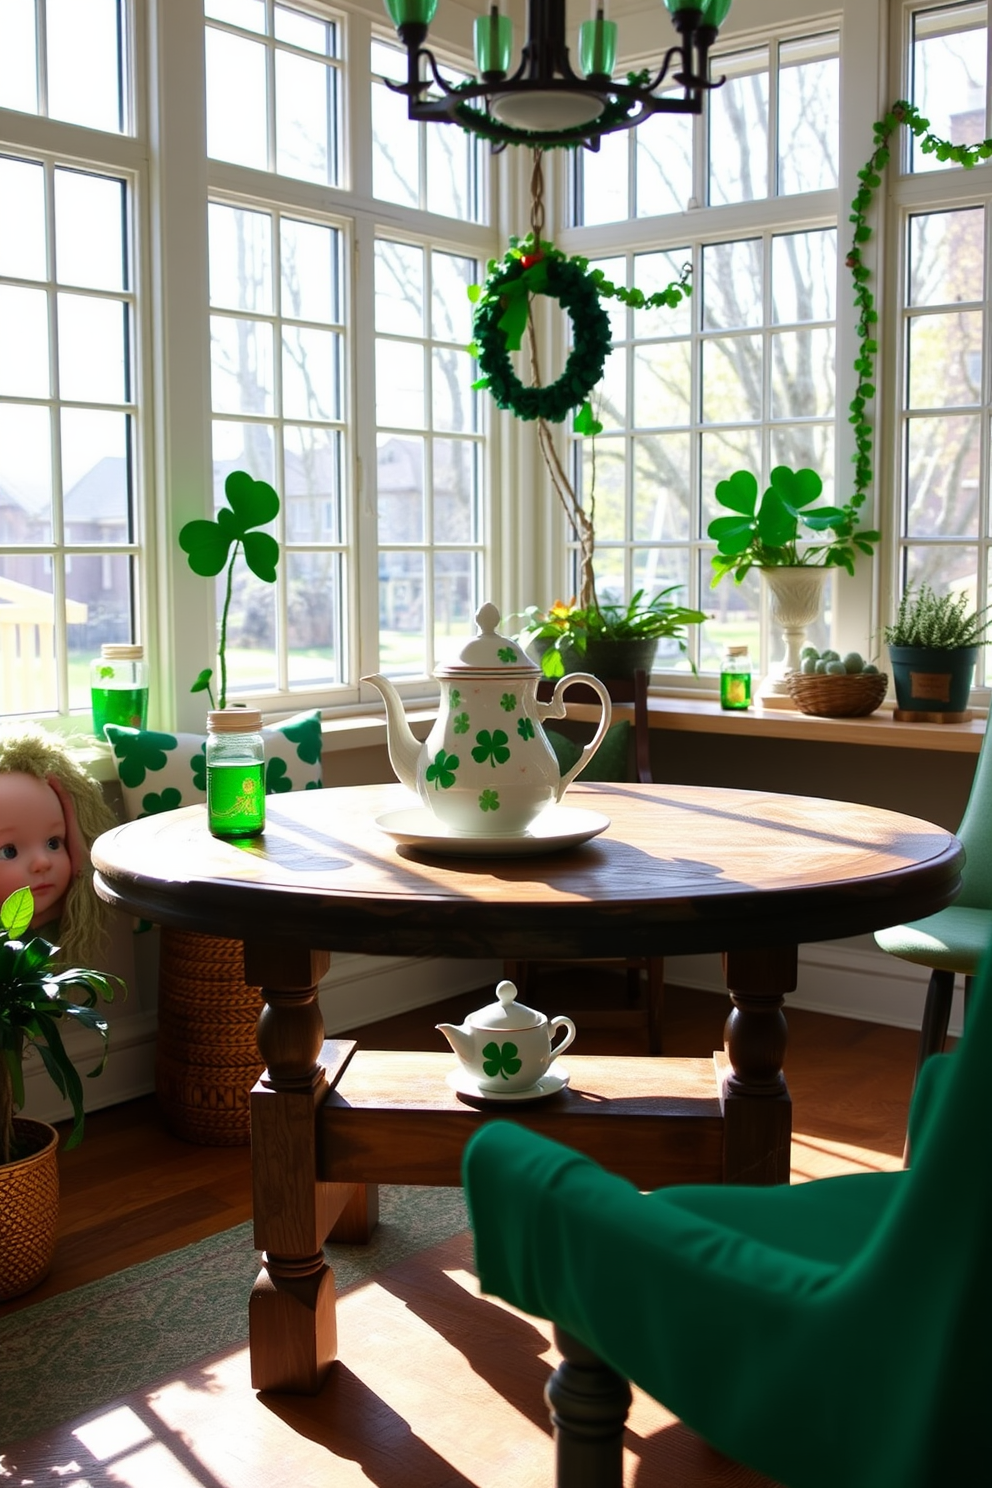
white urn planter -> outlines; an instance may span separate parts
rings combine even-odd
[[[781,699],[788,706],[793,704],[789,696],[787,679],[790,674],[801,670],[801,654],[806,638],[807,627],[821,614],[824,587],[829,571],[822,567],[784,566],[761,569],[760,574],[768,590],[772,620],[782,633],[785,644],[785,654],[770,670],[758,690],[758,697],[768,699]]]

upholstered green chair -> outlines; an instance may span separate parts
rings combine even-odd
[[[789,1187],[680,1186],[644,1194],[585,1157],[505,1120],[485,1124],[465,1148],[464,1175],[482,1290],[555,1323],[565,1359],[549,1385],[561,1488],[619,1488],[625,1380],[632,1379],[718,1450],[792,1488],[940,1488],[989,1482],[987,1348],[992,1326],[992,1186],[988,1176],[988,1052],[992,1045],[992,961],[986,955],[977,976],[966,1033],[954,1051],[926,1061],[910,1111],[914,1162],[908,1169],[829,1178]]]
[[[876,932],[875,941],[885,952],[931,969],[918,1052],[917,1073],[928,1056],[943,1049],[947,1032],[956,977],[963,975],[966,1006],[970,998],[971,982],[985,947],[992,938],[992,747],[987,730],[982,742],[969,799],[957,834],[967,850],[960,895],[953,905],[929,917]]]

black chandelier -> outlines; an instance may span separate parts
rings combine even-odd
[[[731,7],[731,0],[663,0],[680,40],[667,50],[654,77],[647,71],[616,82],[611,76],[617,52],[617,23],[605,19],[602,4],[579,28],[580,73],[573,70],[565,40],[565,0],[528,0],[527,37],[518,68],[511,75],[512,23],[495,4],[475,22],[475,60],[480,77],[452,86],[441,76],[434,56],[425,44],[439,0],[384,0],[407,54],[407,81],[387,86],[407,96],[410,120],[452,122],[490,141],[496,150],[513,143],[540,147],[584,145],[596,150],[603,134],[634,127],[655,113],[700,114],[705,92],[720,84],[709,80],[709,52]],[[658,93],[667,79],[670,88]]]

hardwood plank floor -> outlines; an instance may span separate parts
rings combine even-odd
[[[225,1229],[251,1218],[249,1148],[207,1148],[176,1139],[164,1125],[153,1096],[89,1115],[83,1144],[60,1158],[61,1194],[59,1236],[53,1269],[46,1281],[25,1297],[0,1305],[0,1316]],[[917,1039],[915,1032],[794,1010],[788,1012],[790,1035],[786,1071],[794,1103],[793,1181],[844,1171],[900,1165]],[[628,1020],[620,977],[612,988],[605,968],[549,968],[529,998],[550,1013],[573,1013],[580,1029],[575,1048],[590,1053],[646,1053],[646,1034],[640,1027],[593,1026],[603,1018]],[[458,1021],[493,996],[488,987],[349,1032],[363,1047],[439,1049],[445,1045],[433,1026],[440,1021]],[[721,1046],[727,1002],[712,994],[673,987],[666,990],[665,1047],[668,1054],[704,1056]]]

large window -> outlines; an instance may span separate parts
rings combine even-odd
[[[984,606],[991,597],[992,519],[989,496],[989,431],[992,397],[988,373],[988,306],[992,288],[987,242],[990,189],[986,164],[965,172],[904,137],[897,156],[901,166],[897,236],[901,259],[901,306],[898,313],[899,405],[897,542],[894,546],[896,590],[925,581],[940,593],[967,593],[969,605]],[[906,49],[910,64],[911,101],[928,117],[936,136],[966,145],[988,137],[988,6],[971,3],[911,9],[907,16]],[[988,681],[987,658],[977,680]]]
[[[371,7],[340,11],[320,0],[172,0],[153,17],[139,0],[4,0],[0,21],[0,714],[86,715],[89,662],[103,642],[142,641],[150,658],[160,725],[202,713],[188,688],[214,657],[213,627],[226,599],[226,570],[213,587],[188,572],[176,541],[182,522],[223,507],[225,476],[239,468],[276,486],[282,507],[272,529],[282,550],[275,585],[262,584],[240,561],[234,569],[227,628],[228,697],[275,711],[358,702],[360,675],[384,669],[422,691],[440,652],[470,630],[488,566],[484,412],[473,382],[468,288],[496,246],[487,218],[489,158],[457,130],[412,126],[383,82],[400,53],[386,41],[387,19]]]
[[[124,7],[111,0],[78,8],[59,0],[26,4],[15,0],[0,12],[0,107],[28,118],[40,116],[108,133],[104,160],[92,167],[80,165],[70,127],[56,131],[66,150],[24,148],[0,136],[0,713],[66,713],[89,706],[88,660],[104,642],[130,641],[137,631],[142,592],[141,514],[137,498],[139,338],[135,296],[134,174],[119,164],[134,153],[122,139],[130,115]]]
[[[735,469],[747,468],[762,480],[777,463],[817,468],[830,500],[835,489],[838,107],[839,36],[831,32],[792,36],[716,58],[713,71],[728,79],[711,97],[708,128],[678,116],[606,138],[600,151],[576,156],[574,190],[576,227],[568,243],[595,258],[610,279],[653,293],[691,267],[692,296],[673,310],[613,309],[613,350],[597,397],[601,436],[574,439],[574,464],[584,504],[595,509],[597,586],[602,598],[681,585],[682,599],[706,609],[714,618],[691,635],[695,664],[712,673],[727,642],[747,643],[762,662],[761,594],[755,573],[739,588],[726,580],[711,594],[707,525],[717,513],[713,487]],[[641,247],[618,255],[595,252],[615,218],[639,218],[630,233]],[[680,671],[689,668],[673,645],[658,665]]]

